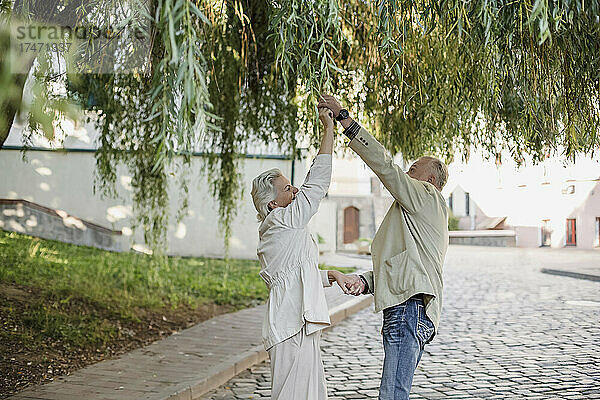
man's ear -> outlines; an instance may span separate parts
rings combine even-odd
[[[272,210],[278,207],[277,203],[273,200],[269,202],[268,205],[269,210]]]
[[[435,187],[441,192],[442,190],[438,185],[434,176],[430,176],[430,177],[427,181],[433,185]]]

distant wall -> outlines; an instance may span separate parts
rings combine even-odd
[[[325,243],[319,243],[319,248],[322,253],[332,253],[336,251],[337,219],[337,204],[334,202],[324,198],[319,207],[319,211],[311,220],[309,227],[315,235],[315,240],[320,235],[324,242]]]
[[[108,229],[85,221],[61,211],[52,210],[23,200],[10,200],[0,199],[0,229],[63,242],[94,247],[112,251],[122,251],[121,232]]]
[[[516,233],[516,247],[537,247],[541,246],[541,227],[521,226],[515,226],[514,229]]]
[[[125,168],[119,169],[117,179],[118,191],[123,200],[105,199],[93,191],[95,165],[94,152],[28,151],[26,155],[27,161],[23,161],[21,151],[3,149],[0,153],[0,198],[23,199],[54,209],[63,210],[67,213],[113,230],[122,230],[125,243],[123,250],[127,250],[132,243],[144,243],[141,232],[131,234],[132,216],[130,177]],[[169,189],[170,215],[168,230],[168,253],[173,255],[222,257],[224,252],[223,236],[218,228],[217,205],[209,194],[207,181],[201,173],[201,157],[194,157],[190,169],[189,215],[178,225],[175,218],[178,202],[178,189],[176,183]],[[280,168],[286,176],[291,177],[292,160],[247,158],[242,161],[243,196],[232,225],[230,256],[240,258],[255,258],[258,239],[256,213],[250,197],[251,181],[259,173],[271,168]],[[302,184],[306,170],[306,163],[296,161],[294,167],[296,174],[295,185]]]
[[[586,186],[589,191],[589,195],[585,198],[584,202],[577,207],[569,217],[572,218],[576,218],[577,224],[577,246],[581,248],[600,248],[600,234],[597,229],[596,222],[596,218],[600,218],[600,182],[586,182],[586,184],[582,189],[586,190],[585,186]]]
[[[516,247],[516,235],[514,231],[508,230],[481,230],[477,231],[449,231],[449,243],[456,245],[492,246],[495,247]]]

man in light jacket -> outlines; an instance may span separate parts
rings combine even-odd
[[[421,358],[425,344],[430,342],[438,328],[442,306],[442,269],[448,245],[448,210],[441,191],[447,180],[448,174],[446,165],[434,157],[422,157],[413,164],[407,173],[394,163],[392,157],[377,140],[356,122],[333,96],[323,95],[318,107],[328,107],[344,128],[344,133],[350,140],[349,145],[375,173],[395,200],[388,211],[371,244],[373,270],[355,277],[354,283],[350,288],[352,294],[374,294],[376,312],[383,311],[383,326],[382,331],[385,356],[379,395],[379,400],[391,400],[408,399],[415,370]]]

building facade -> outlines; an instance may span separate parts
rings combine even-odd
[[[517,247],[568,247],[589,249],[600,248],[600,163],[597,158],[579,157],[572,163],[566,163],[557,158],[548,158],[543,162],[535,165],[529,162],[520,167],[511,162],[502,165],[486,162],[479,154],[467,163],[458,163],[450,166],[450,181],[445,193],[450,208],[459,221],[459,229],[474,230],[505,229],[515,230]]]

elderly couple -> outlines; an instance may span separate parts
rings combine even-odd
[[[379,400],[408,399],[415,370],[421,358],[425,344],[432,340],[438,326],[442,304],[442,268],[448,244],[447,207],[440,192],[447,180],[447,167],[434,157],[422,157],[412,164],[407,174],[396,165],[380,143],[354,120],[333,96],[323,95],[317,107],[324,130],[320,149],[301,187],[296,189],[277,169],[268,170],[253,180],[252,195],[260,223],[257,254],[262,267],[260,274],[270,290],[263,327],[263,340],[271,362],[273,400],[320,400],[328,398],[320,352],[321,330],[331,325],[323,287],[329,287],[335,281],[345,293],[355,295],[374,295],[376,312],[383,311],[383,343],[385,355],[379,395]],[[333,118],[341,122],[351,147],[376,174],[395,200],[387,213],[372,242],[372,256],[373,270],[359,275],[345,275],[337,271],[319,271],[318,266],[318,247],[307,226],[328,191],[331,177],[334,128]]]

